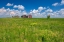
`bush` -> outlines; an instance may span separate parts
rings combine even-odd
[[[47,18],[48,20],[50,17],[50,15],[48,15]]]

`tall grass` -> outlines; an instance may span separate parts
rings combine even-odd
[[[48,19],[42,18],[44,19],[40,18],[42,19],[38,18],[34,18],[30,19],[26,18],[0,18],[0,42],[64,42],[64,18]]]

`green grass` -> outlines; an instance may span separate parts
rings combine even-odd
[[[26,18],[0,18],[0,42],[64,42],[64,18],[56,18],[54,19],[55,18],[50,19],[42,18],[34,18],[30,19]]]

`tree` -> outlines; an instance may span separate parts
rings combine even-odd
[[[50,15],[47,15],[47,19],[51,18],[50,17]]]

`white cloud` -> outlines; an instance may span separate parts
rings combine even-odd
[[[64,5],[64,0],[60,0],[62,1],[59,3],[55,3],[51,5],[54,6]]]
[[[32,14],[33,12],[33,10],[30,10],[29,14]]]
[[[28,12],[24,11],[23,10],[22,15],[27,15],[27,13]]]
[[[3,7],[4,8],[0,8],[0,17],[7,17],[11,15],[7,13],[9,12]]]
[[[32,17],[36,18],[40,17],[41,19],[42,15],[40,14],[40,10],[39,10],[34,9],[30,11],[29,14],[32,14]],[[42,11],[42,10],[41,9],[41,11]]]
[[[46,7],[38,7],[37,11],[36,9],[30,10],[30,14],[38,14],[42,12],[42,11],[46,9]]]
[[[0,11],[0,13],[6,12],[5,8],[1,8]]]
[[[64,9],[60,9],[60,10],[52,12],[51,14],[50,12],[51,17],[57,17],[55,18],[59,17],[58,18],[64,17]]]
[[[9,13],[12,15],[14,15],[17,14],[13,11]]]
[[[51,15],[51,17],[55,17],[55,16],[59,15],[59,12],[56,12],[56,13],[51,9],[49,8],[41,12],[38,10],[33,9],[33,10],[30,11],[30,14],[32,14],[32,16],[36,18],[37,17],[38,18],[47,17],[47,15]]]
[[[14,5],[13,9],[14,8],[17,8],[21,10],[24,10],[25,7],[22,5]]]
[[[17,4],[16,6],[15,4],[13,8],[18,8]]]
[[[52,6],[56,6],[60,4],[59,3],[56,3],[52,4]]]
[[[35,14],[38,13],[38,10],[35,10],[35,9],[31,12]]]
[[[40,11],[34,9],[30,11],[30,14],[36,14]]]
[[[47,8],[43,7],[39,7],[38,10],[41,11]]]
[[[34,9],[30,11],[30,14],[32,14],[32,16],[36,18],[40,18],[47,17],[48,14],[49,16],[50,14],[51,18],[59,18],[64,17],[64,9],[61,9],[57,11],[53,11],[53,10],[49,8],[41,12],[38,11],[40,10],[36,10]]]
[[[0,9],[0,17],[8,17],[15,16],[16,15],[21,16],[23,11],[13,9],[7,8],[9,9],[1,8]]]
[[[58,12],[60,12],[60,14],[64,15],[64,9],[62,9]]]
[[[8,2],[6,6],[13,6],[13,4],[9,3]]]
[[[9,9],[6,9],[3,7],[4,8],[0,8],[0,17],[9,17],[17,15],[19,16],[24,15],[32,14],[32,18],[33,17],[37,18],[35,17],[40,18],[47,17],[48,13],[51,17],[55,18],[53,17],[64,17],[64,9],[61,9],[57,11],[53,11],[52,9],[48,8],[41,11],[41,12],[37,9],[30,10],[30,12],[28,12],[24,10],[19,10],[18,8],[18,10],[7,8]]]
[[[64,4],[64,0],[62,0],[61,3],[62,6]]]
[[[49,8],[50,9],[44,10],[47,12],[53,12],[53,10]]]

